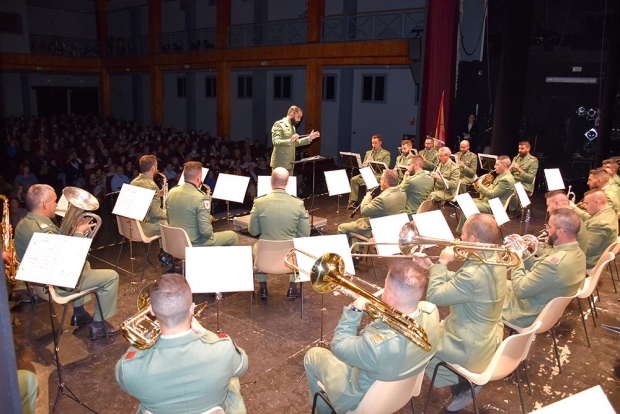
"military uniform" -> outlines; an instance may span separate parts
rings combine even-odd
[[[437,263],[430,268],[429,282],[427,296],[428,301],[438,306],[450,306],[450,314],[440,324],[439,344],[436,355],[426,369],[427,377],[432,378],[434,368],[440,359],[447,362],[460,365],[473,372],[481,372],[486,369],[503,337],[502,309],[507,288],[507,274],[506,267],[489,265],[473,260],[467,260],[457,272],[451,272],[444,264]],[[457,376],[442,368],[438,371],[435,384],[438,388],[457,383]],[[497,259],[497,253],[487,254],[490,259]]]
[[[411,150],[408,155],[401,155],[397,156],[394,166],[394,168],[398,167],[399,165],[402,166],[407,166],[408,162],[408,160],[414,156],[415,154]]]
[[[344,308],[342,316],[335,331],[330,351],[319,347],[312,348],[305,354],[304,363],[310,392],[309,396],[311,405],[314,394],[320,390],[316,381],[321,381],[332,404],[338,413],[345,413],[356,408],[374,381],[396,381],[410,377],[421,371],[437,350],[439,315],[436,306],[431,303],[420,301],[416,312],[412,316],[425,331],[432,346],[432,351],[425,351],[392,329],[387,324],[378,320],[366,326],[358,335],[357,333],[362,316],[362,312],[357,312]],[[324,403],[320,402],[317,407],[320,414],[331,412]]]
[[[616,214],[609,206],[591,216],[587,212],[577,208],[573,209],[581,218],[585,224],[586,229],[588,233],[588,245],[586,257],[586,268],[590,269],[594,267],[605,250],[609,245],[617,241],[618,235],[618,220]]]
[[[529,259],[512,271],[511,282],[509,286],[503,309],[503,318],[511,323],[524,328],[532,324],[546,305],[555,298],[573,296],[581,287],[585,278],[586,259],[577,242],[572,242],[546,249],[543,256]]]
[[[57,291],[61,296],[67,296],[81,290],[85,290],[94,287],[98,287],[97,293],[100,301],[103,312],[103,318],[107,319],[115,315],[117,307],[117,294],[119,283],[119,277],[116,271],[109,269],[91,269],[88,261],[86,261],[77,285],[75,291],[58,288]],[[61,234],[59,229],[50,219],[31,212],[29,212],[25,218],[20,222],[15,230],[15,234],[14,245],[16,250],[17,258],[21,263],[29,243],[34,233]],[[94,321],[101,321],[102,319],[98,306],[95,306]],[[73,306],[77,307],[82,305],[84,299],[79,299],[73,302]],[[83,238],[83,234],[76,232],[74,236]]]
[[[211,198],[203,192],[195,187],[192,183],[185,182],[181,185],[177,186],[170,190],[166,202],[167,206],[166,210],[169,225],[173,227],[179,227],[185,230],[193,246],[227,246],[236,245],[238,238],[237,234],[232,231],[226,231],[215,233],[212,228],[210,211],[211,203]]]
[[[241,395],[238,377],[246,372],[248,367],[248,358],[244,350],[236,346],[226,334],[207,331],[202,337],[192,331],[168,337],[162,335],[150,349],[141,350],[131,347],[117,363],[115,371],[117,381],[121,389],[141,401],[137,413],[144,413],[148,410],[151,414],[175,413],[200,414],[216,406],[221,406],[227,414],[247,412]]]
[[[524,172],[512,171],[515,182],[521,182],[526,192],[530,195],[534,192],[534,181],[537,175],[538,167],[539,164],[537,158],[529,154],[523,158],[518,155],[513,158],[513,163],[516,163]],[[514,197],[509,206],[509,210],[513,211],[519,209],[519,201],[517,197]]]
[[[18,370],[17,373],[22,409],[22,414],[35,414],[37,394],[38,394],[38,381],[37,377],[33,372],[26,370]]]
[[[470,151],[463,153],[457,153],[458,159],[466,165],[464,167],[460,167],[460,178],[461,182],[460,193],[466,192],[467,186],[473,184],[475,175],[476,177],[478,159],[476,154]]]
[[[410,216],[416,213],[420,205],[427,199],[434,187],[434,179],[425,172],[420,170],[419,172],[403,180],[399,186],[400,190],[406,194],[406,205],[405,210]]]
[[[346,234],[355,233],[367,237],[372,237],[372,229],[370,223],[369,218],[377,218],[404,212],[407,198],[405,194],[397,187],[391,187],[384,190],[384,191],[372,200],[369,195],[365,196],[361,204],[360,211],[363,217],[353,222],[345,223],[338,225],[337,234]],[[355,241],[352,237],[349,242],[354,243]]]
[[[617,193],[615,189],[609,184],[600,189],[603,191],[607,197],[609,205],[615,212],[616,214],[620,214],[620,198]]]
[[[132,181],[131,185],[140,187],[155,191],[153,198],[145,219],[141,222],[143,231],[147,237],[152,237],[160,234],[160,228],[159,224],[167,224],[165,210],[161,208],[161,200],[159,196],[159,189],[152,178],[148,174],[142,173]]]
[[[418,152],[419,155],[426,159],[423,169],[427,171],[433,171],[439,162],[438,153],[435,149],[428,150],[424,149]]]
[[[389,168],[391,159],[391,155],[389,151],[382,148],[380,150],[376,151],[371,150],[367,151],[364,158],[363,163],[366,163],[370,158],[374,161],[379,162],[383,162]],[[360,173],[351,179],[351,192],[349,198],[349,202],[354,201],[358,201],[359,197],[359,188],[365,184],[365,183]],[[381,178],[381,174],[374,174],[378,182]]]
[[[455,193],[458,189],[457,187],[460,174],[460,169],[452,160],[448,159],[446,163],[442,164],[440,162],[436,171],[445,179],[448,185],[448,189],[447,190],[442,179],[434,179],[434,190],[431,194],[431,199],[438,201],[452,199]]]
[[[289,194],[283,189],[274,189],[271,193],[254,199],[254,204],[250,216],[250,220],[248,228],[249,233],[254,236],[260,235],[259,239],[272,240],[290,240],[296,237],[308,237],[310,233],[309,215],[302,200]],[[259,282],[266,282],[266,274],[259,272],[258,277]],[[291,281],[294,282],[294,276],[291,276]]]
[[[506,201],[514,192],[514,177],[508,172],[498,175],[495,179],[492,186],[488,187],[481,184],[479,187],[478,192],[483,195],[483,199],[474,199],[474,202],[481,213],[491,213],[489,202],[490,199],[499,198],[502,204],[505,205]],[[456,231],[460,234],[466,219],[464,215],[461,215]]]
[[[273,148],[270,165],[273,168],[282,167],[288,170],[291,175],[293,174],[293,166],[292,162],[295,161],[295,155],[296,147],[301,146],[309,145],[312,141],[310,137],[300,138],[293,142],[290,141],[291,137],[296,134],[296,128],[290,124],[290,120],[287,116],[280,120],[276,121],[271,129]]]

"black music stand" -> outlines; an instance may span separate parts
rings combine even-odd
[[[340,152],[342,166],[346,169],[350,169],[349,175],[351,179],[353,176],[353,171],[356,169],[362,168],[361,160],[360,155],[356,153]]]
[[[311,230],[313,229],[322,235],[322,232],[318,228],[314,226],[314,213],[315,209],[313,208],[316,195],[315,192],[316,166],[316,162],[328,160],[334,157],[325,157],[319,155],[311,157],[305,158],[298,161],[293,161],[292,164],[294,170],[296,164],[302,165],[302,173],[303,171],[303,167],[306,163],[311,162],[312,164],[312,200],[310,209],[308,210],[310,214],[310,222]]]
[[[368,165],[371,169],[375,175],[382,175],[383,171],[387,169],[387,165],[386,164],[382,162],[372,161],[368,161]]]

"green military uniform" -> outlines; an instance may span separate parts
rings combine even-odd
[[[546,249],[543,256],[529,259],[513,270],[503,309],[503,318],[509,322],[523,328],[530,326],[536,319],[545,306],[554,298],[573,296],[581,287],[585,278],[586,259],[577,242],[572,242]]]
[[[35,414],[37,394],[38,394],[38,381],[37,377],[33,372],[26,370],[18,370],[17,372],[22,408],[22,414]]]
[[[226,231],[215,233],[212,228],[210,211],[211,203],[211,197],[207,195],[189,182],[185,182],[181,185],[175,187],[169,191],[166,210],[169,225],[173,227],[179,227],[185,230],[193,246],[227,246],[236,245],[238,238],[237,234],[232,231]]]
[[[576,208],[574,210],[581,218],[585,225],[588,235],[588,246],[586,256],[586,268],[590,269],[594,267],[605,250],[609,245],[617,241],[618,237],[618,220],[616,214],[609,206],[591,216],[586,211]]]
[[[226,334],[218,334],[208,331],[201,337],[191,330],[186,333],[169,337],[162,336],[150,349],[141,350],[131,347],[117,363],[115,369],[116,379],[122,390],[141,401],[137,413],[149,412],[153,414],[175,413],[200,414],[216,406],[222,407],[227,414],[236,413],[246,413],[246,408],[240,392],[239,376],[244,374],[248,367],[248,358],[244,350],[236,346]]]
[[[166,219],[166,214],[165,210],[161,208],[161,200],[158,194],[159,190],[152,177],[144,173],[142,173],[132,181],[131,185],[140,187],[155,191],[152,201],[146,216],[142,223],[142,229],[147,237],[152,237],[160,234],[160,228],[159,224],[167,224]]]
[[[372,237],[372,229],[370,223],[369,218],[377,218],[404,212],[407,198],[405,194],[397,187],[391,187],[386,189],[373,199],[370,198],[370,195],[365,196],[361,204],[360,211],[363,217],[353,222],[345,223],[338,225],[337,234],[346,234],[355,233],[367,237]],[[350,242],[353,243],[357,240],[350,238]]]
[[[300,138],[293,142],[290,141],[291,137],[296,134],[296,128],[290,124],[290,120],[288,116],[275,122],[271,130],[273,147],[270,164],[272,168],[282,167],[288,170],[291,175],[293,174],[293,167],[292,162],[295,161],[295,147],[309,145],[311,141],[310,137]]]
[[[383,322],[378,320],[366,326],[358,335],[357,331],[363,314],[344,308],[342,317],[335,331],[330,351],[320,347],[311,348],[305,355],[304,362],[310,392],[309,396],[311,405],[314,394],[320,390],[316,381],[321,381],[332,404],[338,413],[345,413],[356,408],[374,381],[396,381],[410,377],[421,371],[437,350],[438,336],[439,314],[435,304],[421,301],[416,312],[412,316],[425,331],[432,346],[431,351],[426,351],[396,332]],[[321,401],[317,407],[319,413],[329,413],[330,409]]]
[[[434,187],[434,179],[428,175],[425,171],[419,171],[419,172],[401,182],[399,186],[400,190],[406,194],[406,205],[405,210],[410,216],[416,213],[420,205],[427,199]]]
[[[620,176],[617,175],[619,174],[613,174],[611,177],[611,182],[615,183],[616,185],[620,186]]]
[[[389,151],[382,148],[377,151],[371,150],[367,151],[364,158],[363,163],[366,163],[372,156],[372,160],[378,162],[383,162],[389,168],[391,159],[391,155]],[[365,183],[360,173],[351,179],[351,192],[349,198],[349,202],[354,201],[358,201],[359,197],[359,188],[365,184]],[[381,174],[374,174],[378,182],[381,178]]]
[[[431,199],[438,201],[452,199],[458,189],[457,187],[460,174],[460,169],[452,160],[448,159],[444,164],[439,163],[436,170],[446,181],[448,185],[447,190],[442,179],[434,179],[434,190],[431,194]]]
[[[253,207],[251,211],[248,229],[251,235],[255,236],[260,235],[259,239],[272,240],[290,240],[296,237],[308,237],[310,233],[309,215],[302,200],[289,194],[283,189],[274,189],[271,193],[254,199]],[[258,278],[259,282],[266,282],[266,274],[262,273],[258,273]],[[295,281],[294,277],[291,273],[291,282]]]
[[[457,272],[451,272],[444,264],[437,263],[430,268],[429,282],[427,296],[428,301],[438,306],[450,306],[450,313],[440,325],[439,344],[436,355],[426,369],[427,377],[432,378],[434,368],[440,359],[447,362],[460,365],[473,372],[481,372],[486,369],[503,337],[502,309],[507,288],[507,267],[488,265],[475,260],[467,260]],[[457,383],[457,376],[442,368],[438,371],[435,386],[441,387]],[[487,254],[490,259],[497,259],[497,253]]]
[[[398,171],[399,177],[399,183],[403,178],[404,174],[404,170],[402,168],[398,168],[399,166],[402,167],[407,167],[408,163],[408,160],[414,156],[415,154],[411,150],[407,156],[401,154],[401,155],[397,156],[394,166],[394,169]]]
[[[88,261],[86,261],[77,285],[75,291],[85,290],[94,287],[98,287],[97,293],[100,301],[103,312],[103,318],[107,319],[115,315],[117,307],[117,294],[119,283],[119,277],[116,271],[109,269],[91,269]],[[32,237],[33,233],[61,234],[59,229],[50,219],[34,213],[29,212],[25,218],[20,222],[15,230],[15,235],[14,244],[18,260],[21,262]],[[101,321],[102,317],[99,311],[99,307],[95,306],[94,321]],[[59,296],[67,296],[75,292],[70,290],[58,289]],[[79,299],[73,302],[73,306],[77,307],[82,305],[84,299]],[[83,234],[76,232],[74,236],[83,238]]]
[[[460,167],[460,178],[461,182],[460,193],[465,193],[467,186],[473,184],[475,175],[476,177],[478,159],[476,154],[470,151],[463,153],[457,153],[459,161],[463,162],[465,165],[464,167]]]
[[[534,186],[539,164],[537,158],[529,154],[523,158],[518,155],[513,158],[513,163],[516,163],[524,172],[512,171],[515,182],[521,182],[526,192],[530,196],[534,191]],[[509,206],[509,210],[513,211],[519,209],[519,202],[518,197],[514,197]]]
[[[491,213],[490,206],[488,200],[495,198],[499,198],[503,206],[508,199],[514,192],[514,177],[508,172],[505,173],[498,175],[491,186],[487,187],[481,184],[479,187],[478,192],[483,195],[483,199],[474,199],[475,204],[481,213]],[[466,219],[464,215],[461,215],[456,230],[460,234]]]
[[[435,149],[428,150],[424,149],[418,152],[419,155],[426,159],[423,169],[427,171],[433,171],[439,162],[438,153]]]
[[[618,214],[620,213],[620,197],[617,193],[614,187],[613,187],[609,184],[602,188],[601,189],[605,194],[607,196],[608,202],[611,208]]]

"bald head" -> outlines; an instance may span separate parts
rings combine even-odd
[[[276,167],[272,172],[271,179],[271,183],[272,189],[285,189],[287,185],[289,177],[289,171],[282,167]]]

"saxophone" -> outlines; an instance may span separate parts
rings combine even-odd
[[[167,177],[162,173],[158,171],[156,171],[158,175],[162,178],[162,188],[163,192],[162,199],[162,208],[166,209],[166,201],[168,193],[168,184]]]
[[[9,201],[7,197],[0,194],[0,198],[3,202],[3,212],[2,219],[3,223],[2,228],[2,251],[10,254],[10,264],[4,264],[4,270],[7,281],[12,284],[15,283],[15,278],[19,264],[17,260],[16,251],[13,245],[12,238],[12,230],[9,218]]]

